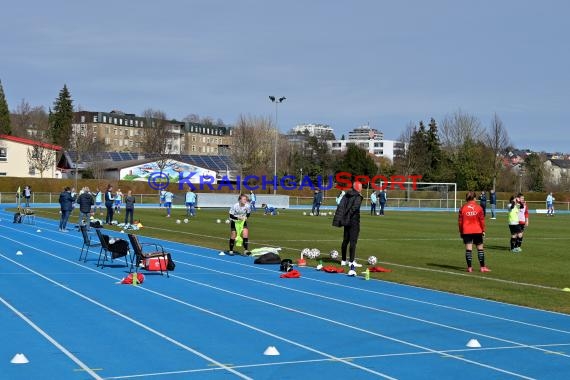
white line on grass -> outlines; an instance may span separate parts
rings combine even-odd
[[[70,359],[75,363],[83,370],[95,379],[103,380],[103,378],[98,375],[87,365],[74,355],[62,345],[54,338],[37,325],[16,308],[5,300],[4,298],[0,297],[0,302],[2,303],[20,318],[24,321],[41,335]]]
[[[506,280],[487,276],[472,276],[465,273],[420,267],[381,261],[377,262],[380,264],[390,265],[414,270],[451,275],[455,276],[468,277],[472,279],[491,281],[505,283],[513,285],[531,287],[556,291],[561,292],[563,289],[550,286]],[[228,239],[215,236],[205,235],[182,231],[177,231],[177,233],[210,238],[221,240],[226,240]],[[265,245],[275,247],[279,247],[294,251],[301,251],[297,248],[280,246],[273,244],[263,244]],[[384,239],[387,240],[447,240],[445,239],[410,239],[405,238],[401,239]],[[147,227],[145,228],[170,232],[170,230],[157,227]],[[261,240],[249,242],[253,244],[259,244],[265,242]],[[329,240],[309,240],[313,242],[326,241]],[[188,244],[187,245],[203,248],[205,247]],[[550,240],[556,240],[559,238],[553,238]],[[164,239],[157,239],[159,240],[168,241]],[[293,241],[303,241],[301,240],[290,240]],[[458,240],[456,239],[446,239],[449,240]],[[371,239],[375,241],[380,239]],[[330,240],[334,242],[339,240]],[[181,245],[186,243],[177,243]]]
[[[228,321],[290,344],[306,350],[361,370],[387,379],[395,380],[393,377],[341,359],[335,356],[281,336],[272,333],[229,317],[167,295],[147,288],[138,287],[141,291],[145,291],[167,299],[205,313]],[[0,253],[0,256],[60,287],[103,308],[120,317],[126,319],[155,334],[223,368],[245,379],[250,379],[247,376],[233,370],[229,367],[212,359],[157,331],[119,312],[53,280],[11,259]],[[58,259],[105,276],[119,280],[119,279],[63,258],[38,248],[20,242],[14,239],[3,237],[6,239],[28,247]],[[69,246],[69,244],[59,242],[48,238],[43,238],[64,245]]]
[[[432,269],[412,266],[381,261],[378,263],[402,267],[409,269],[446,274],[484,280],[502,282],[514,285],[542,288],[547,290],[562,291],[562,289],[541,285],[513,281],[500,279],[484,276],[480,276],[476,277],[461,273]],[[481,315],[528,325],[558,331],[566,332],[568,331],[554,329],[544,326],[530,324],[525,322],[507,319],[483,313],[479,313],[462,309],[454,308],[447,306],[399,296],[391,295],[387,293],[374,292],[365,289],[355,288],[356,289],[381,294],[388,296],[411,300],[412,301],[426,303],[432,305]],[[217,252],[218,251],[211,248],[201,246],[162,239],[156,239],[173,244],[190,246],[202,249],[210,249]],[[549,310],[544,310],[522,305],[514,305],[517,307],[549,313],[566,316],[566,314]],[[431,291],[447,294],[451,294],[456,296],[480,300],[480,298],[434,289],[428,289]],[[191,253],[174,248],[173,250],[186,254],[205,257],[202,255]],[[495,300],[485,299],[485,301],[501,304],[512,305],[507,303]],[[399,283],[397,285],[408,287],[423,289],[423,288],[407,284]],[[314,281],[336,285],[335,283],[310,278]],[[215,257],[208,257],[208,259],[222,261],[226,261]],[[233,264],[250,267],[249,265],[238,263]],[[295,248],[281,247],[286,249],[299,250]],[[159,230],[168,231],[167,229],[155,228]],[[187,233],[192,235],[205,236],[197,234]],[[78,240],[83,240],[79,236]]]
[[[355,290],[410,301],[438,307],[491,318],[519,324],[562,333],[570,334],[570,331],[550,327],[498,316],[445,305],[387,293],[356,287],[350,287]],[[493,300],[484,299],[485,302],[489,302],[512,306],[547,313],[568,317],[566,314],[519,305],[515,305]],[[227,260],[216,257],[210,257],[186,251],[172,247],[168,247],[172,251],[179,252],[186,255],[190,255],[210,260],[219,261],[227,263]],[[429,291],[442,293],[460,297],[478,300],[483,300],[480,298],[447,292],[434,289],[428,289]],[[334,286],[338,286],[338,283],[318,279],[310,277],[304,277],[304,279]],[[399,286],[415,288],[425,290],[425,288],[405,284],[388,282]],[[231,264],[250,269],[252,265],[238,262],[231,262]],[[273,273],[273,271],[262,267],[257,267],[257,271],[267,271]],[[173,244],[184,245],[183,243],[172,242]],[[188,265],[192,265],[188,263],[180,262]],[[384,281],[379,279],[375,281]]]

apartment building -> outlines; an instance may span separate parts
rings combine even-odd
[[[189,122],[182,122],[174,120],[152,120],[133,114],[117,111],[103,112],[81,111],[74,113],[74,118],[72,126],[74,132],[91,139],[93,143],[101,142],[103,151],[144,153],[144,136],[145,128],[153,128],[159,124],[168,129],[170,136],[167,143],[167,153],[176,154],[211,155],[227,154],[232,140],[232,127],[207,125]]]

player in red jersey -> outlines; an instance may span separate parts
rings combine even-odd
[[[479,263],[480,263],[480,272],[491,272],[485,265],[485,260],[483,240],[485,229],[485,219],[483,209],[475,202],[476,196],[475,191],[469,191],[466,196],[466,204],[463,205],[459,211],[458,221],[459,233],[465,245],[465,254],[467,265],[467,271],[472,273],[472,256],[473,244],[476,245]]]

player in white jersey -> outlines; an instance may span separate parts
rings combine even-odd
[[[229,211],[230,227],[231,232],[229,242],[229,248],[228,255],[234,255],[234,246],[236,242],[236,238],[238,237],[238,229],[241,229],[241,237],[243,241],[244,252],[247,256],[251,253],[248,249],[248,238],[249,232],[247,223],[247,219],[250,215],[251,211],[251,207],[248,196],[244,194],[240,194],[238,198],[238,202],[231,207]],[[239,226],[236,227],[236,223],[238,224],[243,223],[241,227]]]

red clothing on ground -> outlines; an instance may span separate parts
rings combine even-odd
[[[459,211],[458,224],[460,234],[479,234],[485,232],[485,220],[482,208],[473,200],[463,205]]]

